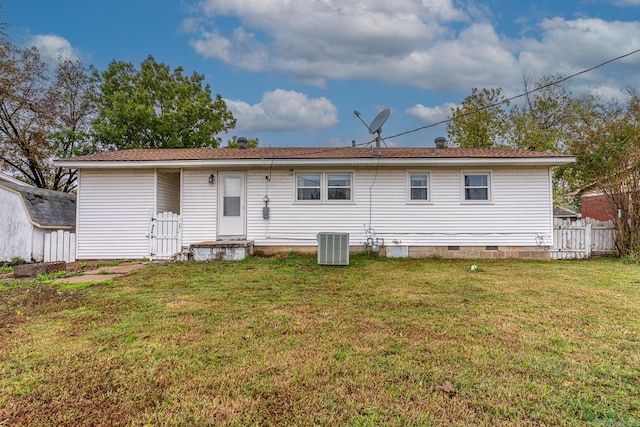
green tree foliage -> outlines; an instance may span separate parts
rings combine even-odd
[[[238,137],[233,135],[232,139],[228,140],[227,145],[225,148],[238,148]],[[258,138],[254,138],[252,139],[247,139],[247,148],[257,148],[259,145],[259,140]]]
[[[598,107],[598,101],[592,96],[573,97],[564,84],[556,84],[562,77],[555,75],[544,75],[533,87],[526,77],[524,81],[524,95],[512,107],[501,93],[501,89],[473,89],[471,94],[452,113],[452,119],[448,125],[449,138],[453,144],[462,147],[505,147],[546,152],[569,154],[571,142],[580,131],[585,119],[594,113]],[[554,169],[554,199],[558,205],[573,205],[574,201],[569,191],[581,184],[570,171],[572,165]]]
[[[184,76],[182,67],[177,67],[172,71],[169,66],[158,62],[150,55],[141,65],[140,69],[136,69],[132,64],[119,61],[112,61],[104,72],[95,75],[100,79],[99,115],[94,122],[94,130],[98,141],[113,149],[148,148],[168,148],[217,147],[222,140],[216,135],[234,128],[236,121],[219,94],[212,98],[210,85],[203,86],[204,76],[194,72],[191,76]]]
[[[572,143],[571,150],[577,157],[577,161],[571,172],[576,176],[576,181],[584,183],[586,188],[598,190],[607,198],[615,215],[614,222],[616,229],[616,250],[621,257],[632,256],[640,261],[640,96],[636,90],[628,89],[628,101],[625,105],[613,104],[605,106],[599,110],[597,115],[589,115],[579,134]]]
[[[454,108],[452,112],[452,119],[449,123],[447,130],[450,144],[461,147],[472,148],[484,148],[508,145],[510,141],[506,139],[508,132],[508,117],[506,108],[508,104],[502,94],[502,88],[482,89],[473,88],[471,95],[467,96],[459,107]]]
[[[38,187],[71,192],[77,177],[74,172],[54,168],[52,162],[54,158],[77,154],[79,147],[86,145],[90,122],[88,118],[94,111],[90,98],[91,86],[87,71],[78,61],[60,59],[53,73],[42,59],[36,48],[17,48],[5,37],[0,46],[0,159],[10,173]]]
[[[564,85],[552,83],[559,80],[561,76],[553,75],[544,75],[538,83],[532,93],[528,79],[524,79],[525,98],[523,103],[513,106],[509,112],[510,131],[510,142],[514,147],[529,150],[560,153],[566,151],[566,141],[572,137],[573,125],[578,117],[581,101],[573,97]]]

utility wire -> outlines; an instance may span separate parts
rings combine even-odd
[[[594,66],[540,86],[536,88],[500,101],[460,115],[457,118],[465,117],[509,102],[516,99],[523,97],[541,90],[561,83],[583,74],[587,73],[616,61],[623,59],[639,52],[640,52],[640,48],[606,61]],[[407,131],[403,132],[384,138],[385,139],[391,139],[408,134],[433,127],[453,121],[453,118],[448,118],[443,120]]]
[[[545,84],[525,92],[488,105],[478,109],[460,115],[456,118],[466,117],[509,102],[523,97],[549,87],[554,86],[583,74],[587,73],[640,52],[640,48],[608,60],[596,65],[559,79]],[[373,139],[368,141],[345,147],[338,147],[322,148],[316,151],[300,153],[299,155],[288,155],[287,158],[292,158],[305,157],[311,154],[319,154],[339,150],[345,150],[356,147],[366,146],[376,141]],[[382,138],[382,141],[395,138],[451,122],[454,118],[449,118],[427,125],[386,137]]]

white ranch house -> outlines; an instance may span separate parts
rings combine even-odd
[[[79,169],[77,204],[77,259],[128,259],[161,258],[171,255],[153,240],[168,237],[160,229],[166,229],[174,244],[169,251],[187,252],[196,248],[231,245],[234,241],[263,253],[294,250],[314,251],[318,248],[318,233],[348,233],[351,250],[362,250],[369,239],[385,240],[382,252],[394,256],[424,257],[436,254],[444,257],[491,258],[510,257],[548,259],[553,237],[552,168],[576,160],[570,156],[510,149],[418,148],[386,148],[381,151],[352,147],[339,149],[318,147],[314,148],[180,149],[130,150],[96,154],[56,161],[56,165]]]

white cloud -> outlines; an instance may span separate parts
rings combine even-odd
[[[458,106],[454,103],[446,103],[443,105],[432,107],[427,107],[421,104],[418,104],[406,110],[407,114],[417,118],[423,123],[428,124],[436,123],[444,120],[451,116],[451,110]]]
[[[615,0],[611,2],[617,6],[623,7],[628,6],[639,6],[640,4],[640,0]]]
[[[277,89],[273,91],[264,93],[261,102],[253,105],[237,100],[225,100],[229,109],[233,113],[237,120],[236,130],[243,131],[279,131],[306,132],[329,128],[337,123],[337,108],[327,99],[323,97],[310,99],[307,95],[299,92]]]
[[[326,79],[373,78],[405,83],[404,78],[414,73],[397,74],[397,64],[420,65],[418,53],[450,34],[451,30],[443,24],[468,20],[467,14],[453,5],[453,0],[399,0],[384,3],[371,0],[318,0],[300,1],[278,0],[207,0],[203,2],[203,12],[217,23],[224,17],[237,17],[242,26],[229,30],[215,24],[211,30],[198,32],[191,44],[195,51],[208,58],[214,58],[237,67],[254,71],[281,70],[293,73],[299,80],[323,86]],[[421,76],[428,74],[426,69]]]
[[[191,47],[204,57],[215,59],[239,68],[254,71],[282,71],[290,73],[299,81],[325,88],[328,80],[347,80],[366,79],[413,86],[436,91],[468,91],[473,87],[502,87],[513,90],[520,87],[523,71],[537,78],[543,74],[572,74],[640,46],[640,21],[614,22],[597,19],[576,19],[552,18],[544,20],[533,26],[527,21],[527,36],[507,36],[498,32],[486,19],[492,13],[470,2],[463,10],[455,0],[398,0],[391,2],[367,0],[202,0],[199,17],[186,20],[185,26],[194,30]],[[579,77],[587,84],[603,76],[597,72]],[[625,80],[636,74],[632,66],[620,76]],[[628,5],[637,4],[640,0],[619,0]],[[630,58],[626,64],[638,64],[638,59]],[[232,28],[225,27],[223,23],[236,25]],[[188,20],[197,19],[197,26]],[[625,66],[622,60],[617,66]]]
[[[60,58],[65,59],[78,59],[77,53],[68,40],[60,36],[51,34],[41,34],[32,36],[27,43],[30,46],[35,46],[39,51],[43,60],[49,64],[56,64]]]

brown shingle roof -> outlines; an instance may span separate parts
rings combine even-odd
[[[325,147],[303,148],[281,147],[279,148],[252,148],[242,149],[220,148],[153,149],[135,149],[92,154],[65,160],[94,162],[98,161],[160,161],[183,160],[227,160],[240,159],[244,160],[257,159],[354,159],[377,158],[377,151],[369,148],[337,148]],[[394,147],[381,149],[382,158],[410,159],[429,158],[511,158],[515,159],[572,157],[559,154],[510,149],[506,148],[400,148]]]

